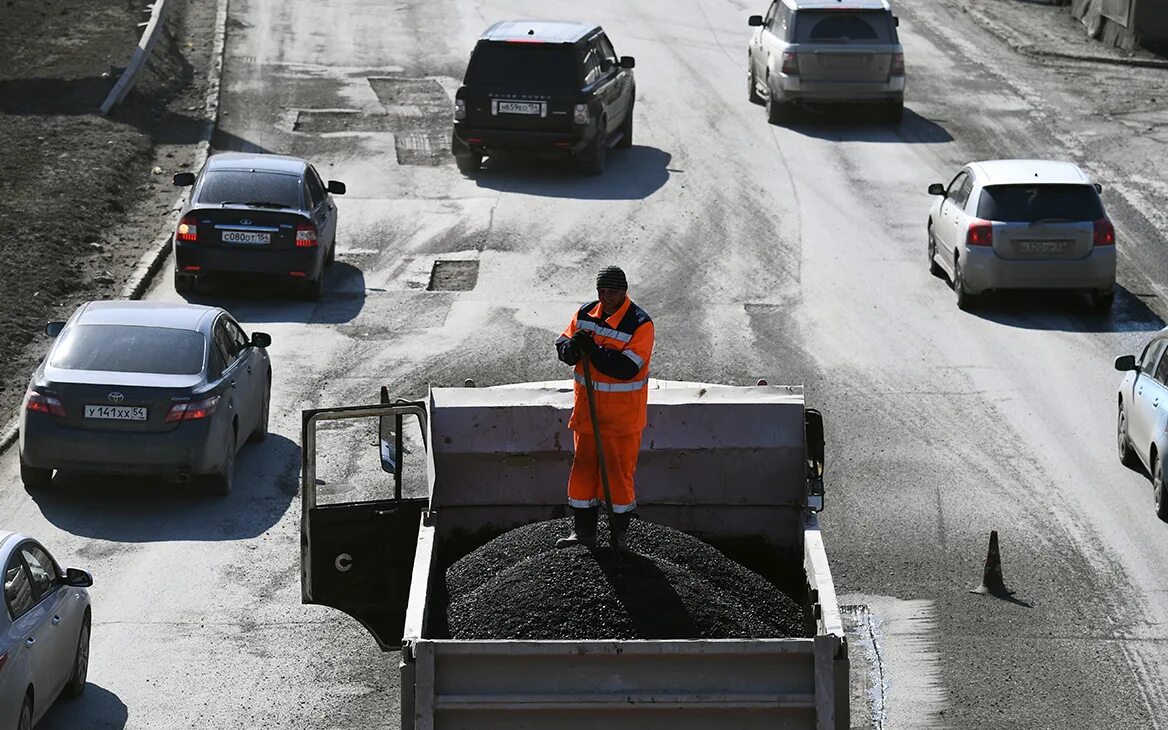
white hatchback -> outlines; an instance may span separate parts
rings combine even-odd
[[[928,191],[937,197],[928,216],[928,261],[933,275],[947,274],[952,282],[959,308],[968,309],[979,295],[990,290],[1019,289],[1074,289],[1088,292],[1096,309],[1107,311],[1112,305],[1116,276],[1116,236],[1099,195],[1101,189],[1074,163],[1044,160],[998,160],[967,163],[948,184],[934,183]]]
[[[86,588],[92,585],[92,577],[85,571],[73,568],[63,571],[43,546],[34,540],[11,532],[0,531],[0,563],[3,567],[4,604],[0,614],[0,729],[30,730],[59,695],[78,696],[83,692],[87,679],[91,623],[90,599]]]

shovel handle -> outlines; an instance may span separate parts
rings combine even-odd
[[[586,352],[581,352],[581,357],[591,423],[595,442],[602,485],[605,499],[607,515],[609,519],[610,545],[616,550],[616,540],[613,528],[613,509],[604,453],[597,417],[593,382],[591,375],[590,361]]]

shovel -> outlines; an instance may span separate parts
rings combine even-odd
[[[598,424],[593,382],[591,375],[590,361],[586,352],[581,352],[581,358],[586,389],[590,416],[595,442],[607,514],[609,522],[610,546],[615,553],[619,555],[620,551],[616,543],[615,532],[613,528],[614,518],[610,489],[601,437]]]

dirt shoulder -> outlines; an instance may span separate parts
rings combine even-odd
[[[0,38],[10,59],[0,71],[0,215],[0,405],[0,429],[17,411],[29,377],[50,343],[42,333],[46,321],[66,318],[80,302],[116,298],[146,252],[151,251],[168,228],[177,193],[170,180],[172,172],[192,165],[205,125],[205,103],[212,64],[216,3],[170,0],[166,33],[128,98],[107,117],[100,115],[100,105],[131,57],[141,33],[136,24],[147,19],[141,2],[77,3],[64,0],[17,0],[6,5]]]

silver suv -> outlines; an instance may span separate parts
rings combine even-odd
[[[766,103],[769,122],[780,123],[789,119],[794,105],[800,103],[867,103],[879,105],[887,120],[898,124],[902,118],[905,83],[904,55],[897,34],[898,19],[893,15],[888,0],[773,0],[765,16],[750,16],[749,25],[756,28],[748,48],[748,71],[749,93],[752,103]]]

